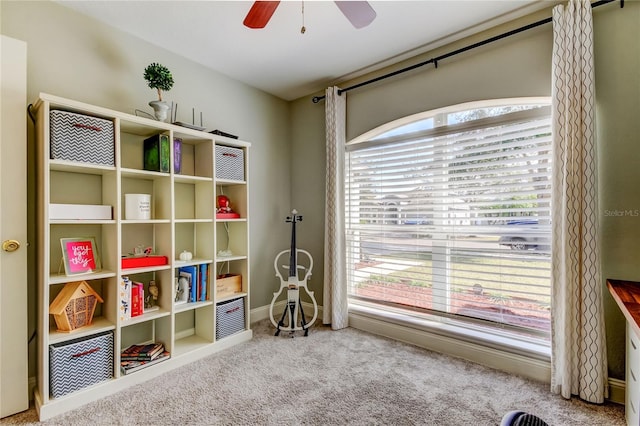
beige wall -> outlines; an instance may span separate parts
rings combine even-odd
[[[353,138],[382,124],[404,116],[444,106],[475,100],[522,96],[549,96],[552,43],[551,24],[545,25],[441,62],[437,70],[431,65],[347,93],[347,139]],[[626,2],[622,11],[617,3],[594,9],[598,137],[600,161],[599,173],[602,209],[640,210],[640,171],[636,158],[640,156],[640,35],[640,2]],[[300,246],[310,251],[318,261],[323,254],[324,148],[324,103],[312,104],[310,95],[292,102],[292,184],[293,204],[306,215],[308,228],[302,227],[300,234]],[[640,252],[640,217],[601,217],[603,277],[640,280],[639,256]],[[615,378],[624,379],[624,321],[606,289],[603,278],[610,376]],[[386,71],[417,63],[502,32],[550,16],[550,11],[544,11],[534,16],[525,18],[399,64]],[[316,270],[311,287],[319,294],[322,288],[322,270]],[[374,77],[378,73],[340,84],[343,88]]]
[[[202,110],[204,124],[209,130],[218,129],[238,135],[242,139],[252,142],[250,179],[251,251],[251,308],[268,305],[274,292],[280,285],[275,278],[272,264],[276,253],[289,247],[289,229],[284,220],[290,209],[289,171],[289,139],[290,107],[289,103],[128,35],[52,2],[12,1],[1,0],[0,10],[2,34],[28,42],[28,99],[33,103],[40,91],[133,114],[136,108],[152,113],[146,102],[156,99],[155,91],[147,87],[142,75],[147,63],[160,62],[173,72],[175,85],[163,98],[179,103],[178,120],[190,122],[193,107],[197,117]],[[35,268],[31,268],[29,291],[30,332],[36,328],[36,285]],[[35,197],[32,166],[29,197],[32,202],[30,222],[31,253],[35,252],[33,201]],[[35,339],[30,348],[33,359],[35,355]],[[30,375],[34,375],[34,365],[31,361]],[[33,147],[29,147],[33,165]],[[32,253],[30,260],[32,265],[35,259]]]
[[[596,95],[596,119],[599,165],[600,226],[602,245],[602,268],[603,278],[622,279],[640,281],[640,216],[634,215],[640,211],[640,122],[640,1],[625,2],[624,9],[620,9],[618,3],[600,7],[594,11]],[[608,292],[604,289],[609,368],[612,377],[624,379],[625,321]],[[616,217],[609,212],[617,210],[634,211],[632,216]]]

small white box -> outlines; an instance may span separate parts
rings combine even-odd
[[[72,204],[49,204],[49,220],[112,220],[112,207],[109,205],[94,205]]]

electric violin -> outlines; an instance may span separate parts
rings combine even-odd
[[[296,223],[302,221],[302,216],[294,209],[285,221],[292,224],[291,245],[290,249],[282,251],[277,255],[274,261],[274,266],[276,273],[281,282],[279,290],[275,292],[271,303],[269,313],[271,322],[276,328],[276,337],[282,329],[292,333],[295,331],[304,330],[304,335],[307,336],[309,329],[317,319],[318,309],[313,290],[309,291],[307,287],[307,282],[312,274],[313,264],[313,259],[308,251],[296,248]],[[305,291],[312,302],[314,311],[312,319],[307,321],[301,300],[301,288]],[[279,297],[286,289],[287,293],[287,301],[281,317],[279,321],[275,320],[273,314],[274,307]],[[288,276],[285,281],[281,273],[281,268],[278,267],[280,258],[285,255],[289,255],[289,266],[282,265],[282,269],[288,269]],[[298,258],[300,254],[307,258],[308,266],[298,265]],[[298,270],[303,270],[303,276],[300,280]],[[300,315],[300,322],[298,326],[298,318]]]

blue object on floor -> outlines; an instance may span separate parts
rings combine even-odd
[[[503,417],[500,426],[550,426],[540,418],[532,414],[517,410],[506,413]]]

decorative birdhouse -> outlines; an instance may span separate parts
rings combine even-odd
[[[57,326],[58,331],[69,332],[92,323],[93,316],[97,302],[103,303],[103,299],[86,281],[68,282],[54,300],[49,307],[49,313],[53,315]]]

